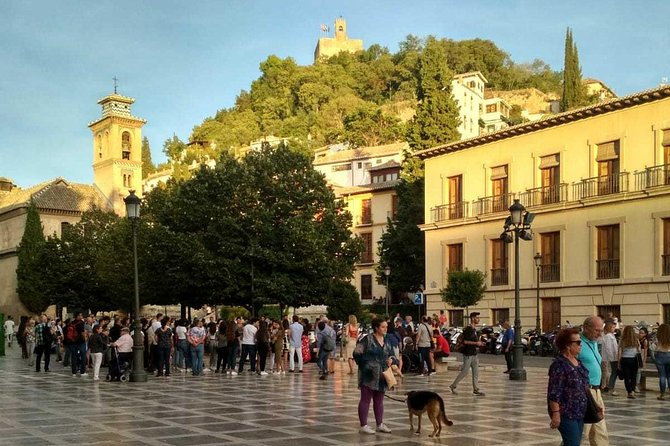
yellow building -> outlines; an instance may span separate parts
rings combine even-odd
[[[334,37],[323,37],[319,39],[314,52],[314,63],[318,62],[322,58],[328,58],[336,55],[342,52],[348,52],[353,53],[364,50],[362,39],[349,39],[347,35],[347,24],[345,19],[340,17],[335,20],[335,28]]]
[[[94,207],[115,212],[120,215],[125,215],[124,198],[129,194],[129,190],[141,187],[142,172],[141,149],[141,129],[145,121],[130,114],[130,106],[135,100],[112,93],[98,102],[102,107],[102,117],[89,125],[93,132],[93,159],[94,185],[69,182],[61,177],[25,189],[16,187],[9,178],[0,178],[0,313],[11,315],[18,321],[20,315],[30,314],[20,302],[16,290],[17,286],[16,269],[18,264],[17,250],[24,233],[27,210],[31,200],[37,205],[45,235],[60,235],[64,225],[74,224],[80,220],[82,213]]]
[[[468,140],[455,142],[423,151],[418,155],[425,160],[425,213],[427,310],[429,314],[447,308],[452,324],[463,324],[463,309],[450,308],[442,302],[440,291],[445,286],[448,271],[454,269],[479,269],[487,274],[487,293],[474,309],[482,312],[482,323],[497,323],[501,320],[514,317],[513,245],[507,245],[499,238],[510,206],[516,197],[534,214],[533,241],[520,241],[521,322],[523,327],[534,327],[538,311],[544,330],[569,321],[579,324],[587,315],[612,313],[625,323],[644,320],[650,323],[670,321],[670,85],[552,116]],[[540,300],[536,301],[536,272],[540,278]],[[536,252],[542,257],[537,271],[533,258]]]

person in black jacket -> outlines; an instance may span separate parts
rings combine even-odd
[[[99,373],[102,362],[103,356],[107,349],[109,341],[108,335],[109,331],[106,327],[101,333],[101,325],[95,325],[92,329],[92,334],[88,341],[88,346],[91,356],[93,364],[93,381],[99,381]]]

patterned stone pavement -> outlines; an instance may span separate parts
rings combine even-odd
[[[362,435],[358,433],[356,379],[344,372],[345,363],[338,363],[336,374],[326,381],[319,381],[314,364],[306,365],[304,374],[258,376],[245,373],[237,377],[209,373],[202,377],[178,374],[165,379],[150,378],[147,384],[93,382],[91,376],[75,379],[58,363],[53,363],[50,374],[33,372],[17,357],[18,349],[12,348],[0,361],[0,445],[64,445],[81,444],[105,446],[120,445],[244,445],[293,446],[363,444],[406,445],[560,445],[560,434],[549,429],[546,411],[546,359],[537,367],[538,362],[529,361],[527,382],[510,382],[502,372],[501,359],[483,355],[482,361],[498,363],[484,367],[481,373],[480,386],[486,397],[472,396],[469,377],[460,384],[457,395],[449,394],[447,387],[457,372],[440,367],[437,375],[430,377],[407,376],[394,396],[401,398],[407,390],[435,390],[445,398],[448,417],[454,421],[454,426],[443,429],[440,439],[429,439],[430,424],[424,416],[424,431],[420,437],[411,434],[405,404],[385,399],[385,422],[393,430],[392,434]],[[653,379],[647,384],[653,391],[644,392],[637,400],[606,396],[608,426],[612,445],[660,445],[670,443],[670,402],[657,400],[657,380]]]

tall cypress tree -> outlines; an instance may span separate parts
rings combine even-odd
[[[568,27],[566,33],[564,56],[564,67],[563,92],[560,103],[561,111],[566,111],[576,107],[584,103],[585,95],[583,90],[582,81],[581,69],[579,65],[579,59],[577,46],[573,39],[572,30]]]
[[[156,172],[156,168],[152,160],[151,151],[149,141],[147,137],[143,137],[142,142],[141,157],[142,155],[142,174],[143,178],[145,178],[152,173]]]
[[[38,209],[35,203],[31,200],[27,211],[26,222],[23,236],[20,244],[17,250],[18,261],[17,272],[17,292],[21,301],[29,311],[36,313],[44,312],[50,303],[49,296],[45,296],[44,289],[42,285],[44,279],[42,273],[43,269],[41,264],[42,250],[45,244],[45,239]]]

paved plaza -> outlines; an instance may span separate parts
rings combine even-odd
[[[258,376],[247,374],[236,376],[207,373],[204,377],[176,374],[164,379],[150,377],[147,384],[93,382],[91,377],[74,378],[61,364],[52,362],[51,373],[36,373],[22,362],[18,348],[7,349],[8,356],[0,358],[0,445],[173,445],[246,445],[293,446],[362,444],[407,445],[559,445],[559,432],[550,430],[546,407],[546,369],[549,358],[531,358],[527,361],[528,382],[510,382],[503,373],[502,358],[482,354],[482,361],[488,364],[481,373],[480,386],[487,396],[472,396],[469,377],[462,382],[456,395],[449,394],[447,387],[457,373],[441,365],[436,376],[428,377],[407,376],[393,395],[400,399],[407,390],[435,390],[445,398],[447,414],[455,425],[444,428],[439,439],[427,438],[432,428],[424,415],[422,436],[410,434],[406,406],[402,403],[385,399],[385,422],[393,430],[392,434],[363,435],[358,433],[356,378],[345,373],[346,363],[337,363],[335,374],[326,381],[319,381],[315,364],[306,365],[304,374]],[[635,400],[606,396],[608,428],[612,445],[667,445],[670,441],[670,402],[657,400],[657,379],[647,382],[650,389]],[[370,424],[375,422],[371,411]]]

